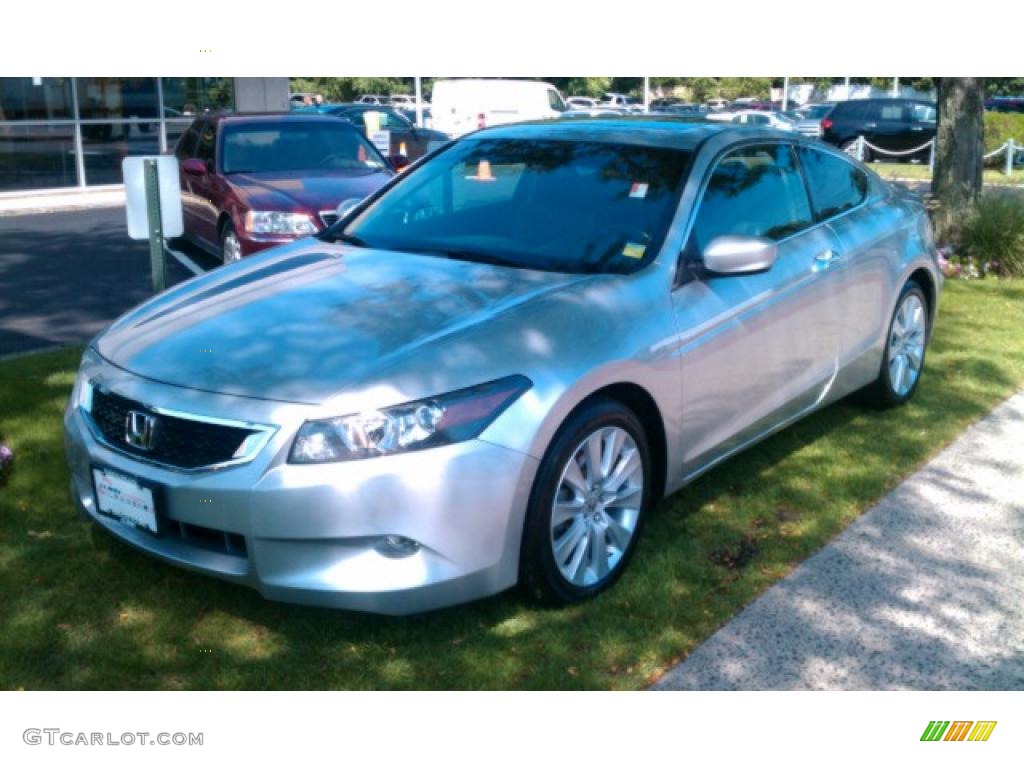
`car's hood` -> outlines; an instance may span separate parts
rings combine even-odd
[[[326,172],[278,173],[237,173],[228,176],[236,191],[249,207],[255,210],[289,211],[302,208],[313,211],[334,210],[340,202],[350,198],[363,198],[380,187],[394,175],[389,169],[369,172],[362,170]]]
[[[94,343],[99,354],[129,372],[160,382],[214,392],[301,403],[321,403],[382,371],[400,368],[429,345],[443,344],[521,305],[586,277],[522,270],[403,253],[352,248],[309,238],[205,275],[157,297],[122,317]]]

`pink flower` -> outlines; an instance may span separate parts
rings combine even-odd
[[[5,485],[13,470],[14,454],[12,450],[4,444],[0,443],[0,488]]]

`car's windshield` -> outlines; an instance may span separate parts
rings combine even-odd
[[[460,141],[423,164],[379,198],[343,229],[347,239],[370,247],[435,254],[452,258],[495,263],[524,268],[576,273],[631,272],[653,259],[674,212],[677,193],[689,163],[691,153],[678,149],[584,141],[481,138]]]
[[[221,170],[225,173],[302,171],[307,170],[356,170],[375,171],[385,167],[384,162],[374,148],[351,125],[331,120],[320,122],[311,121],[228,125],[224,130]]]

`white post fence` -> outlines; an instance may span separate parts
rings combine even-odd
[[[928,168],[934,173],[936,146],[935,138],[918,147],[903,151],[895,151],[885,150],[870,143],[862,136],[858,136],[856,143],[855,155],[857,159],[863,162],[866,156],[866,150],[870,150],[872,156],[905,157],[922,153],[928,149]],[[987,160],[1005,153],[1005,161],[1003,171],[1006,176],[1012,175],[1017,153],[1024,154],[1024,145],[1011,138],[998,148],[984,155],[982,159]]]

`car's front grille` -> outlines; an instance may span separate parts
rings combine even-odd
[[[140,403],[108,391],[97,388],[93,390],[90,416],[106,442],[112,447],[145,460],[183,469],[195,469],[232,461],[247,438],[260,432],[254,430],[169,415],[159,412]],[[127,439],[129,412],[140,412],[153,420],[151,446],[147,449],[129,443]]]
[[[326,227],[332,226],[338,219],[337,211],[321,211],[319,214],[321,220]]]

